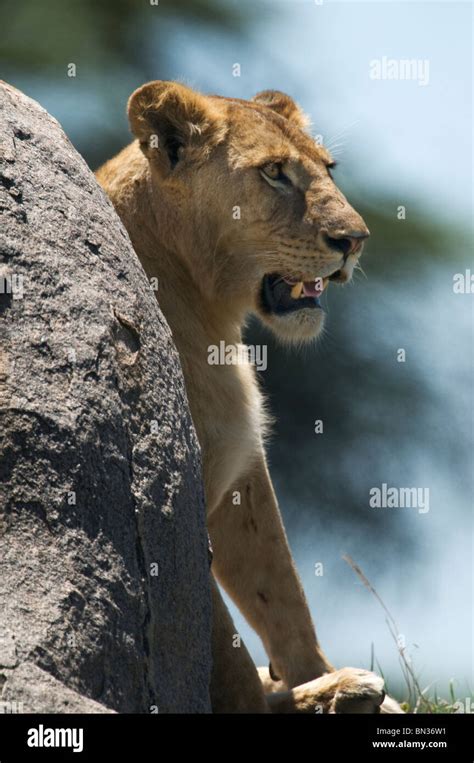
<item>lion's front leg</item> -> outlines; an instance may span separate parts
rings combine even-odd
[[[289,689],[321,676],[332,668],[319,646],[302,587],[291,556],[263,453],[249,471],[224,497],[217,509],[210,514],[208,525],[214,551],[213,571],[219,581],[236,603],[250,624],[260,636],[270,657],[273,674],[281,678]]]
[[[257,670],[244,644],[240,642],[233,622],[214,579],[211,583],[212,597],[212,656],[213,664],[210,689],[211,702],[213,713],[269,713],[269,708]]]
[[[266,668],[256,669],[244,644],[240,642],[232,620],[214,580],[212,580],[213,610],[212,650],[213,666],[210,689],[212,713],[376,713],[380,711],[384,695],[382,679],[367,671],[347,668],[329,673],[315,680],[289,690],[280,682],[273,682]]]

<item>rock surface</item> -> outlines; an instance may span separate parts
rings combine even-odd
[[[126,233],[110,203],[56,121],[36,103],[6,84],[0,84],[0,480],[1,484],[0,621],[0,702],[23,702],[25,712],[209,712],[210,602],[208,553],[199,449],[190,417],[179,360],[168,327]]]

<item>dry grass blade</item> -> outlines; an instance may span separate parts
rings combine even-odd
[[[411,707],[414,707],[414,712],[422,711],[427,712],[433,712],[432,703],[425,696],[425,692],[421,688],[410,661],[405,652],[405,647],[401,645],[399,637],[400,632],[396,622],[393,616],[381,597],[357,563],[348,554],[344,554],[342,558],[353,570],[368,590],[374,595],[386,614],[386,621],[391,634],[395,642],[399,655],[401,668],[408,690],[408,700]]]

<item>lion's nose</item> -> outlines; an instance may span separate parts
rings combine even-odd
[[[361,247],[364,240],[368,238],[370,234],[367,228],[359,230],[352,230],[341,232],[332,232],[325,235],[326,242],[331,248],[339,251],[343,254],[345,260],[351,254],[356,253]]]

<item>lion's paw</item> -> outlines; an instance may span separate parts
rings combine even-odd
[[[352,668],[344,668],[324,675],[319,678],[285,691],[278,690],[274,693],[267,694],[267,700],[273,712],[316,713],[335,714],[361,713],[370,714],[379,713],[385,698],[384,683],[382,678],[367,670]]]
[[[313,682],[316,693],[316,699],[322,706],[321,712],[342,714],[347,713],[378,713],[385,698],[384,682],[381,677],[367,670],[352,668],[344,668],[325,675]]]

